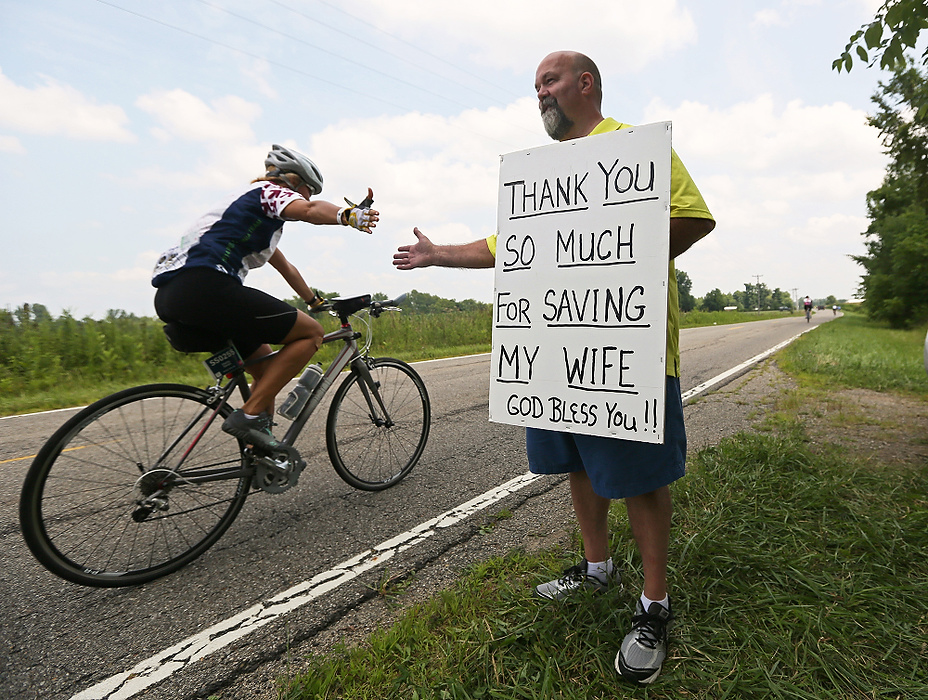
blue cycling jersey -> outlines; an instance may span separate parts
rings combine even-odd
[[[236,193],[196,221],[182,238],[180,244],[164,252],[160,257],[153,271],[152,284],[156,287],[162,286],[184,268],[206,267],[218,270],[244,281],[248,271],[264,265],[275,251],[283,229],[283,211],[292,201],[304,199],[298,192],[270,182],[261,181],[252,184],[245,192]]]

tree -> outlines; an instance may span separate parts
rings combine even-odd
[[[879,129],[890,163],[882,185],[867,195],[869,226],[865,233],[867,254],[851,257],[865,268],[860,287],[870,317],[887,321],[895,327],[904,327],[928,317],[928,77],[914,66],[907,64],[905,68],[897,69],[888,83],[879,82],[880,92],[872,98],[879,109],[868,121]]]
[[[696,304],[695,298],[691,295],[692,282],[687,273],[679,269],[675,269],[678,292],[679,307],[682,312],[687,312],[691,311],[695,308]]]
[[[775,288],[771,294],[769,305],[770,308],[775,309],[780,309],[783,307],[787,307],[792,308],[792,301],[788,292],[784,291],[779,288]]]
[[[914,191],[915,202],[928,208],[928,81],[926,75],[913,65],[907,64],[901,68],[897,69],[888,83],[878,82],[880,91],[871,98],[878,108],[875,115],[868,117],[868,123],[880,130],[882,143],[891,159],[888,175],[911,181]]]
[[[905,50],[914,48],[921,30],[928,28],[928,5],[922,0],[884,0],[871,23],[862,25],[861,29],[851,36],[844,52],[832,64],[833,69],[850,71],[853,65],[852,50],[865,63],[870,60],[870,51],[875,52],[871,65],[879,59],[881,69],[896,70],[905,65]],[[922,55],[922,63],[928,66],[928,48]]]
[[[737,304],[745,310],[757,310],[769,309],[771,305],[771,292],[764,283],[757,284],[745,283],[743,292],[739,291],[734,292],[733,296]]]
[[[706,311],[722,311],[727,306],[731,306],[736,305],[733,296],[723,293],[720,289],[716,288],[706,294],[702,301],[701,308]]]

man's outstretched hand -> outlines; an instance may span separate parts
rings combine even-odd
[[[417,268],[430,266],[434,263],[433,258],[435,246],[425,235],[420,232],[418,228],[414,228],[413,232],[417,239],[415,244],[400,246],[393,257],[393,263],[399,270],[408,270]]]

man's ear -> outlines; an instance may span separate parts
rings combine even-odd
[[[581,93],[585,94],[590,94],[595,87],[595,80],[593,76],[590,72],[583,72],[579,77],[579,85]]]

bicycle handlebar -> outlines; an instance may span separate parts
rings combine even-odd
[[[354,297],[329,299],[317,307],[310,309],[313,314],[328,311],[342,319],[366,308],[370,310],[371,315],[377,317],[386,310],[398,310],[398,306],[404,302],[409,293],[404,293],[391,300],[372,301],[371,295],[365,295]]]
[[[387,300],[373,303],[372,306],[381,308],[392,307],[399,307],[406,299],[409,293],[403,293],[398,296],[392,300]]]

